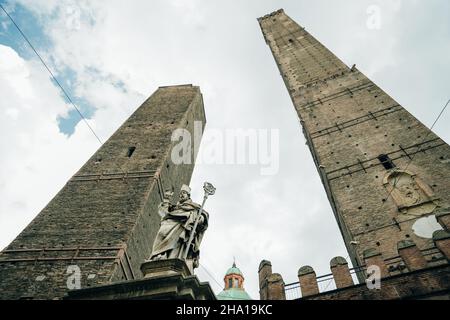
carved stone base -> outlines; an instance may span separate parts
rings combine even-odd
[[[144,275],[144,279],[119,282],[112,284],[99,286],[76,290],[69,291],[64,299],[73,300],[176,300],[217,300],[210,286],[207,282],[200,282],[196,276],[191,273],[187,265],[183,260],[177,259],[168,259],[170,260],[147,261],[142,264],[141,269]]]
[[[187,277],[193,275],[193,271],[185,261],[180,259],[164,259],[166,260],[146,261],[141,265],[141,270],[145,278],[151,278],[161,276],[167,276],[177,274]]]

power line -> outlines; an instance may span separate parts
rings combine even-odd
[[[431,130],[433,129],[435,125],[442,115],[446,109],[450,102],[450,99],[449,99],[444,107],[441,111],[440,113],[434,122],[430,129]]]
[[[204,265],[200,264],[199,264],[204,270],[211,279],[214,280],[219,287],[220,288],[222,289],[222,285],[217,281],[215,277],[211,275],[211,274]]]
[[[60,88],[65,96],[75,109],[93,134],[99,142],[100,144],[104,144],[103,143],[99,137],[95,132],[88,122],[79,109],[75,104],[67,92],[56,78],[52,72],[43,59],[37,51],[18,25],[11,16],[5,9],[1,3],[0,2],[0,7],[8,17],[28,44],[32,49],[46,69],[49,73],[51,77],[54,81]]]
[[[442,109],[430,128],[429,131],[425,137],[423,143],[425,143],[427,138],[432,132],[432,130],[442,115],[445,111],[450,102],[450,98]],[[386,200],[388,199],[395,188],[398,182],[398,178],[397,177],[394,181],[393,187],[392,188],[388,194]],[[292,31],[290,30],[285,26],[283,26],[295,40],[297,42],[301,45],[302,45],[300,41],[294,36]],[[404,170],[408,170],[407,169],[411,163],[417,153],[413,155],[412,155]],[[384,205],[387,201],[381,205],[380,209],[382,209]]]
[[[427,137],[432,133],[432,130],[441,117],[445,111],[450,102],[450,99],[449,99],[442,109],[430,128],[428,133],[427,134],[424,139],[424,143],[425,142]],[[397,178],[394,182],[393,186],[387,197],[387,199],[389,198],[396,185],[399,180]],[[404,170],[407,170],[413,159],[416,154],[414,154],[410,159],[406,166]],[[325,288],[324,291],[325,292],[332,282],[333,278],[328,282],[328,283]],[[380,209],[383,208],[385,201],[380,208]],[[345,259],[346,261],[349,257],[349,254]]]
[[[433,134],[432,130],[435,126],[443,114],[450,103],[450,99],[449,99],[442,109],[433,123],[424,139],[425,143],[427,138],[432,132]],[[386,199],[387,200],[390,196],[395,188],[399,180],[400,179],[396,178],[392,187]],[[413,160],[415,156],[417,153],[413,155],[412,155],[409,160],[404,170],[408,170],[407,169]],[[387,201],[386,201],[381,205],[380,210],[382,209],[384,205]],[[328,288],[331,283],[331,280],[326,287],[325,290]],[[344,260],[347,260],[349,256],[346,256],[348,257]]]
[[[79,115],[80,117],[85,123],[89,129],[101,145],[103,145],[102,141],[96,133],[82,113],[73,101],[67,91],[63,87],[54,75],[53,73],[40,55],[27,37],[12,17],[5,9],[0,2],[0,7],[9,18],[14,25],[22,36],[32,49],[52,78],[62,91],[68,100],[72,105]],[[114,163],[118,168],[120,172],[124,173],[124,172],[121,166],[115,162]]]

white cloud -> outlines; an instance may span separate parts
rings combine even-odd
[[[1,248],[10,242],[31,220],[46,204],[57,191],[64,185],[66,181],[90,155],[98,146],[84,126],[77,127],[75,135],[69,139],[59,132],[56,117],[66,113],[69,106],[65,104],[58,91],[52,84],[42,66],[35,61],[25,61],[12,49],[6,46],[0,45],[0,94],[2,98],[0,104],[0,125],[2,132],[2,138],[0,144],[2,151],[0,174],[1,180],[0,188],[3,199],[0,203]]]
[[[246,287],[252,297],[258,298],[257,271],[260,259],[272,260],[274,271],[282,274],[286,283],[296,281],[296,271],[302,265],[312,265],[318,274],[329,273],[328,262],[336,255],[347,256],[330,207],[306,145],[294,110],[269,49],[264,42],[256,18],[281,7],[349,65],[354,63],[427,124],[442,106],[447,88],[449,45],[438,37],[448,34],[448,22],[436,17],[440,9],[422,2],[398,2],[391,6],[388,1],[353,1],[345,4],[327,1],[247,1],[243,3],[201,1],[143,1],[130,3],[123,1],[43,1],[19,0],[40,18],[53,45],[44,55],[61,72],[66,66],[76,73],[75,94],[84,98],[98,109],[90,122],[102,139],[106,140],[134,109],[160,85],[191,83],[200,85],[204,98],[209,128],[280,128],[280,171],[278,175],[264,178],[257,167],[200,165],[195,168],[192,183],[194,199],[200,200],[203,181],[208,180],[217,186],[217,193],[208,200],[207,208],[211,215],[211,222],[203,243],[201,261],[220,283],[234,256],[246,277]],[[98,147],[98,143],[82,121],[78,124],[74,134],[69,138],[59,132],[56,120],[58,115],[65,115],[69,109],[41,66],[35,61],[25,61],[9,48],[0,45],[0,80],[2,148],[0,191],[3,200],[0,204],[0,247],[8,244],[39,211]],[[381,6],[383,26],[379,31],[366,28],[366,7],[372,4]],[[211,282],[216,291],[220,289],[201,268],[199,272],[201,279]],[[404,75],[415,78],[415,86],[422,90],[412,90]],[[447,128],[436,129],[448,142],[450,133]],[[420,42],[412,39],[420,31]],[[434,38],[424,37],[433,32]]]

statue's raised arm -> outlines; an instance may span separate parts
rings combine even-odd
[[[163,201],[159,204],[158,209],[158,213],[162,220],[173,208],[173,204],[172,206],[171,202],[174,192],[170,190],[168,190],[164,192]]]

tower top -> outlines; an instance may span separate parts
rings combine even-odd
[[[243,279],[243,275],[239,268],[237,267],[235,262],[234,261],[232,267],[227,270],[226,275],[226,276],[229,275],[238,275],[242,277]]]
[[[192,84],[180,84],[176,85],[172,85],[160,86],[157,88],[170,88],[185,87],[197,87],[192,85]]]
[[[284,10],[281,8],[277,10],[272,12],[272,13],[264,15],[264,16],[257,19],[258,20],[267,19],[267,18],[276,16],[276,15],[284,13]]]
[[[224,290],[216,297],[220,300],[251,300],[251,297],[247,293],[243,287],[244,278],[242,273],[240,269],[236,265],[235,261],[234,259],[232,267],[228,269],[225,275],[224,280],[224,286],[225,284]]]

